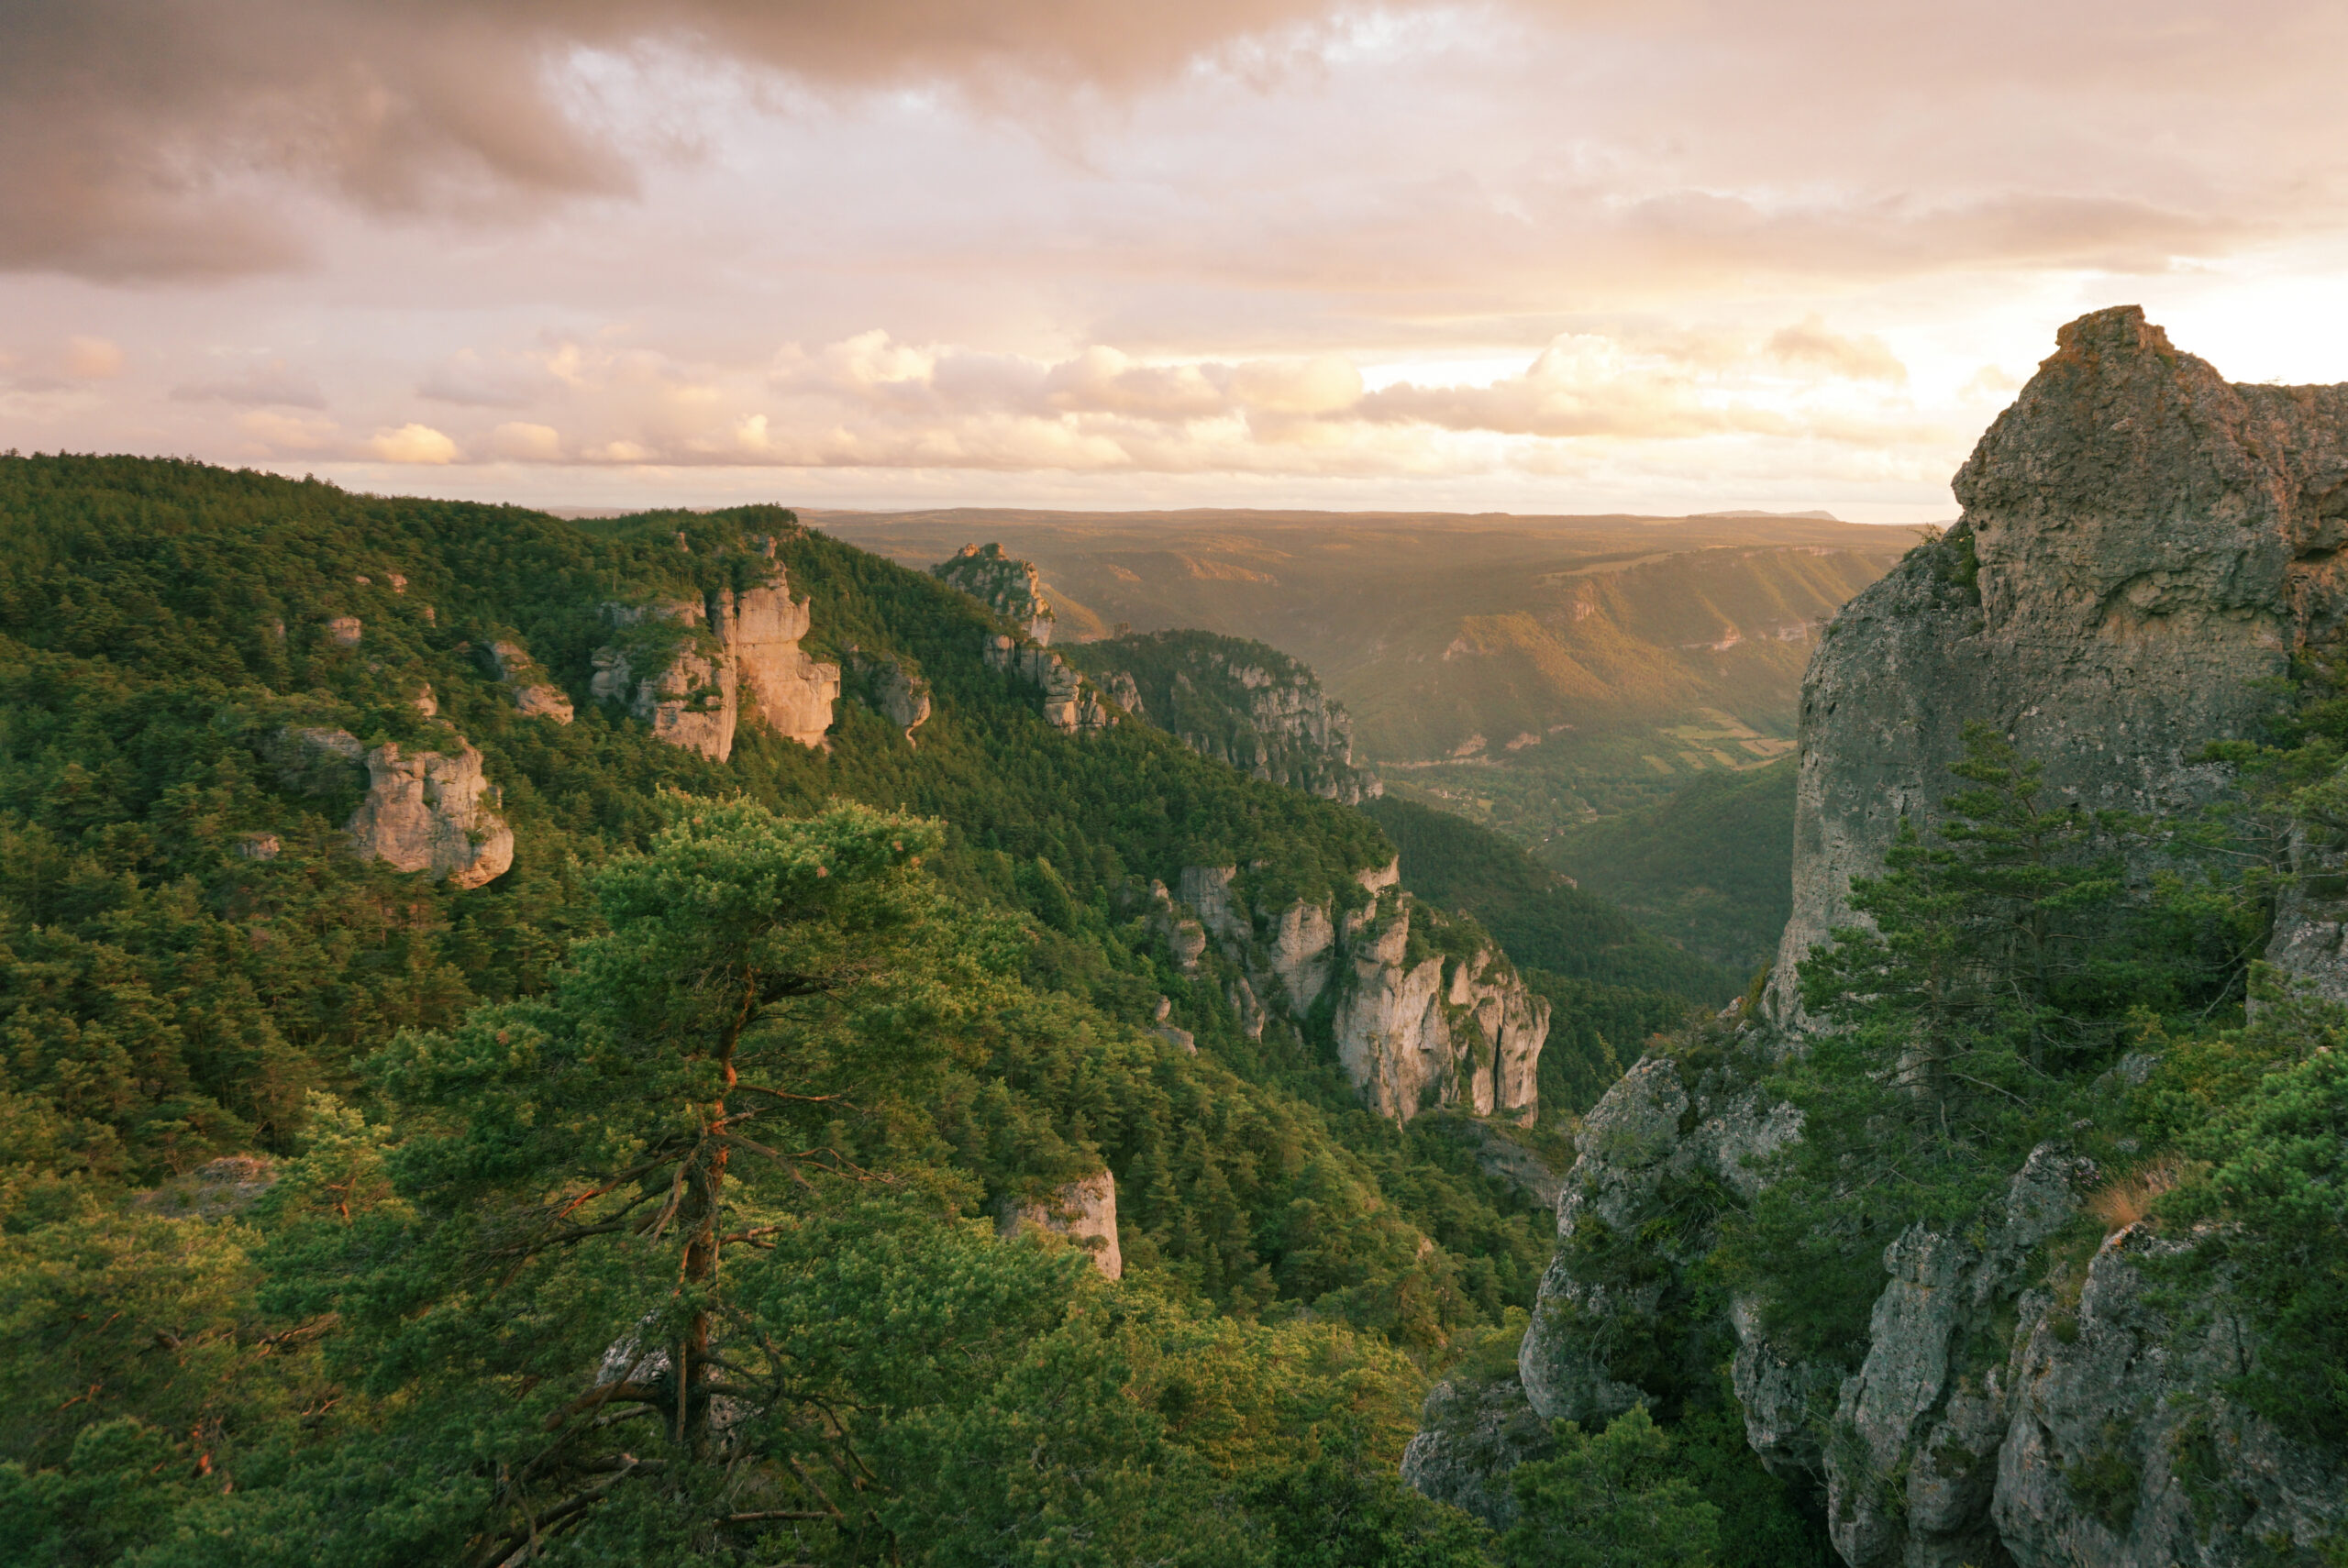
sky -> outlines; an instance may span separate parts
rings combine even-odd
[[[2348,139],[2339,129],[2335,62],[2348,54],[2348,6],[2242,0],[1533,1],[1360,6],[1301,0],[0,0],[0,449],[143,452],[320,476],[352,488],[569,506],[1257,506],[1559,513],[1811,509],[1885,524],[1953,517],[1949,477],[2072,316],[2139,303],[2176,342],[2238,381],[2348,380]]]

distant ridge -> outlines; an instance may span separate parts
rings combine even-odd
[[[1827,510],[1774,511],[1753,509],[1733,509],[1687,514],[1691,517],[1708,519],[1747,519],[1781,518],[1840,522],[1844,521]]]

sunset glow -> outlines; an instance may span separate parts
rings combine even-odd
[[[352,487],[587,506],[773,500],[814,505],[1361,506],[1534,512],[1824,507],[1865,522],[1950,516],[1949,474],[2073,315],[2137,302],[2235,381],[2338,379],[2348,355],[2337,284],[2348,248],[2348,189],[2330,80],[2348,15],[2320,6],[1508,4],[1360,8],[1279,0],[1143,8],[897,0],[877,6],[362,4],[238,0],[194,11],[118,3],[8,8],[0,105],[0,447],[170,453],[329,477]]]

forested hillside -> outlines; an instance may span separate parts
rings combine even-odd
[[[809,533],[771,507],[572,525],[522,510],[387,499],[172,461],[11,458],[0,462],[0,1143],[1,1417],[0,1561],[105,1562],[505,1562],[537,1549],[637,1561],[1481,1562],[1480,1528],[1399,1487],[1393,1468],[1428,1373],[1522,1317],[1549,1252],[1550,1215],[1493,1176],[1456,1117],[1395,1124],[1367,1113],[1313,1025],[1251,1029],[1225,989],[1169,950],[1147,889],[1191,866],[1241,865],[1259,896],[1358,905],[1357,874],[1394,854],[1377,823],[1339,804],[1248,778],[1138,723],[1069,735],[986,657],[991,613],[936,580]],[[662,740],[604,679],[612,669],[686,668],[716,632],[637,608],[744,591],[777,565],[808,605],[807,650],[850,671],[826,745],[799,745],[747,717],[725,761]],[[425,756],[415,787],[445,841],[456,792],[481,791],[446,854],[485,868],[508,825],[512,866],[471,888],[354,854],[345,821]],[[1113,1174],[1124,1279],[1109,1290],[1079,1249],[997,1242],[997,1220],[1048,1213],[1102,1170]],[[914,738],[856,673],[884,665],[936,699]],[[1560,1039],[1615,1015],[1558,991]],[[688,717],[716,703],[714,687],[673,697]]]
[[[1787,757],[1751,771],[1702,774],[1662,801],[1567,830],[1541,850],[1542,860],[1571,875],[1580,886],[1621,907],[1647,929],[1678,941],[1711,962],[1748,976],[1770,959],[1789,912],[1797,758]]]

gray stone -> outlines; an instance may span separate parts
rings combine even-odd
[[[2348,609],[2348,581],[2334,553],[2348,540],[2348,388],[2231,385],[2128,306],[2088,315],[2061,329],[2056,351],[1985,435],[1954,482],[1964,514],[1943,540],[1922,547],[1841,611],[1811,659],[1802,688],[1792,912],[1769,992],[1773,1017],[1798,1021],[1795,967],[1834,925],[1850,923],[1849,879],[1877,873],[1904,816],[1924,825],[1941,814],[1968,721],[1988,724],[2043,768],[2047,799],[2090,807],[2170,812],[2210,800],[2225,784],[2224,770],[2195,760],[2210,740],[2256,734],[2294,649],[2336,640]],[[2337,911],[2286,906],[2273,955],[2305,974],[2332,976],[2341,968]]]
[[[1055,615],[1041,591],[1039,574],[1031,563],[1009,557],[998,542],[984,546],[966,545],[953,558],[932,568],[932,575],[982,602],[1018,625],[1027,639],[1038,646],[1049,646],[1054,633]]]
[[[1456,1507],[1502,1530],[1514,1524],[1521,1513],[1509,1481],[1512,1472],[1522,1463],[1548,1457],[1556,1448],[1548,1424],[1534,1410],[1518,1378],[1504,1375],[1486,1381],[1462,1376],[1436,1385],[1425,1400],[1419,1427],[1401,1457],[1401,1474],[1404,1483],[1432,1499]]]

